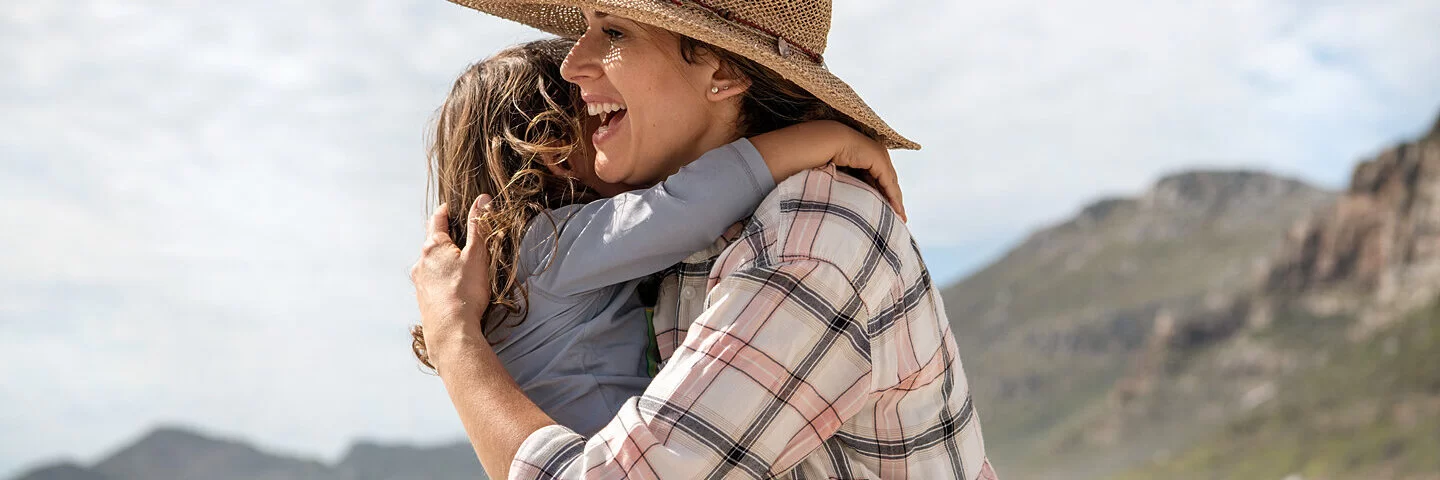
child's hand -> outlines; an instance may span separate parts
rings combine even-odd
[[[797,173],[833,162],[837,166],[861,170],[868,174],[866,179],[882,193],[896,212],[905,221],[906,217],[897,175],[888,153],[884,146],[858,131],[840,122],[831,120],[805,122],[749,138],[752,144],[762,156],[777,183]]]
[[[883,194],[903,221],[908,221],[903,204],[903,196],[898,181],[898,176],[887,150],[882,144],[842,124],[837,124],[848,133],[849,139],[843,143],[831,161],[836,165],[865,171],[868,176],[867,180]]]

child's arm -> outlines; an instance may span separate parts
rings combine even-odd
[[[865,171],[902,219],[906,217],[897,175],[886,148],[863,134],[839,122],[826,120],[802,123],[757,136],[750,139],[770,169],[776,183],[800,172],[832,162],[841,167],[847,167]]]
[[[845,126],[843,131],[825,126],[805,128],[790,127],[755,137],[770,152],[764,157],[751,140],[741,139],[710,151],[654,187],[621,194],[611,198],[554,210],[552,217],[537,216],[526,235],[523,255],[539,259],[531,279],[532,289],[560,296],[569,296],[624,282],[662,270],[713,244],[728,226],[750,214],[774,187],[777,180],[827,163],[839,152],[855,158],[870,150],[843,144],[860,138],[884,152],[883,147]],[[890,168],[887,156],[862,160],[868,164]]]

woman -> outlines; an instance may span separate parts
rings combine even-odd
[[[447,237],[444,218],[432,219],[429,244],[413,270],[430,359],[437,366],[480,459],[492,476],[517,478],[722,477],[865,478],[993,478],[954,343],[939,298],[907,229],[875,190],[831,167],[804,172],[782,181],[745,224],[671,270],[657,294],[653,327],[664,365],[643,396],[630,399],[600,432],[588,439],[556,424],[522,394],[475,327],[489,290],[483,250],[457,249]],[[830,15],[828,2],[728,1],[725,9],[701,2],[617,0],[581,2],[556,0],[548,3],[468,1],[468,6],[579,39],[561,71],[588,104],[617,110],[594,134],[597,176],[608,182],[647,185],[678,171],[684,161],[725,143],[806,120],[833,119],[846,122],[895,147],[917,147],[892,130],[820,62]],[[469,235],[480,234],[480,222],[471,220]]]

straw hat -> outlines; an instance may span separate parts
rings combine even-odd
[[[771,69],[808,91],[832,107],[871,129],[873,134],[890,148],[919,149],[919,145],[896,133],[846,84],[825,67],[823,60],[831,18],[831,0],[448,0],[476,10],[522,23],[557,35],[575,37],[584,33],[587,25],[580,8],[590,8],[675,32],[739,54]]]

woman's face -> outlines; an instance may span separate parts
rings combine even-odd
[[[734,97],[742,88],[727,89],[719,94],[711,94],[710,88],[726,81],[717,74],[717,64],[707,56],[688,64],[680,55],[678,37],[672,33],[622,18],[588,10],[585,14],[588,26],[567,57],[560,71],[565,78],[580,87],[587,111],[602,122],[591,137],[595,151],[595,173],[605,182],[635,185],[653,185],[709,150],[735,140],[739,100]]]

